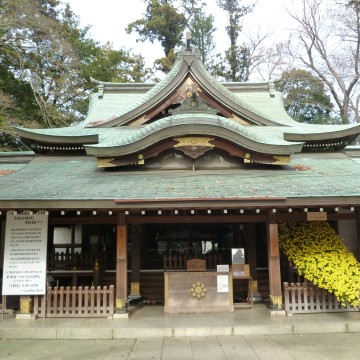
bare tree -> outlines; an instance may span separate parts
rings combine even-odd
[[[360,96],[359,87],[360,31],[360,1],[338,0],[295,0],[303,2],[299,11],[289,10],[289,14],[296,22],[298,26],[295,32],[295,40],[289,48],[293,57],[303,66],[308,68],[323,81],[334,101],[344,122],[350,121],[360,122],[359,109]]]
[[[288,50],[290,39],[288,41],[276,43],[276,42],[269,44],[256,47],[256,52],[254,55],[257,60],[252,69],[250,74],[252,78],[257,78],[263,81],[271,80],[276,81],[280,79],[283,73],[291,70],[294,66],[294,62],[293,58],[289,56]]]
[[[256,33],[250,34],[243,34],[247,37],[244,43],[249,51],[249,58],[247,70],[249,80],[253,80],[260,79],[265,81],[279,78],[284,71],[289,71],[293,66],[292,58],[289,57],[287,52],[288,44],[287,42],[279,43],[268,43],[272,36],[272,32],[262,33],[261,34],[260,29]]]

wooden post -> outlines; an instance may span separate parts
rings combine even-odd
[[[255,229],[256,223],[246,223],[244,224],[245,230],[245,247],[247,251],[247,262],[249,263],[250,267],[250,276],[251,274],[253,280],[257,281],[257,272],[256,267],[257,269],[256,250],[256,236]]]
[[[116,308],[117,312],[127,312],[127,227],[125,223],[125,218],[123,212],[119,216],[117,230],[117,243],[116,266]]]
[[[95,259],[95,260],[93,272],[93,286],[99,286],[100,282],[100,266],[98,258]]]
[[[261,295],[258,290],[257,264],[256,253],[256,233],[255,229],[256,223],[252,222],[252,223],[244,223],[245,237],[245,246],[247,253],[247,257],[250,268],[250,274],[252,278],[252,284],[253,300],[257,301],[261,300]]]
[[[141,224],[132,224],[131,241],[132,246],[131,247],[131,292],[129,296],[130,299],[137,299],[141,298],[140,291],[140,257],[141,251],[140,253],[141,239]]]
[[[268,222],[267,226],[268,228],[267,234],[268,254],[269,277],[270,297],[270,302],[273,309],[281,310],[282,306],[281,276],[280,269],[280,253],[279,249],[278,228],[278,224]]]

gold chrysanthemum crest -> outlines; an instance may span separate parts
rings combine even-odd
[[[205,285],[205,284],[198,282],[193,284],[191,289],[190,290],[192,297],[193,297],[199,300],[205,297],[207,293],[207,289]]]

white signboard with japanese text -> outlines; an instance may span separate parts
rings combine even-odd
[[[18,214],[8,213],[6,221],[4,257],[3,280],[2,291],[3,295],[41,295],[46,293],[46,266],[47,246],[48,218],[48,214]]]

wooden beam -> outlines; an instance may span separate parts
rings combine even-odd
[[[89,199],[73,200],[6,200],[2,201],[0,210],[4,213],[8,211],[19,211],[30,210],[37,211],[41,210],[56,211],[64,210],[69,211],[79,210],[84,211],[99,210],[107,210],[120,211],[142,209],[157,209],[167,210],[177,209],[179,210],[192,208],[199,209],[216,209],[221,208],[232,209],[236,208],[240,209],[244,209],[256,207],[265,208],[282,208],[286,210],[289,207],[294,209],[305,207],[311,208],[315,207],[332,208],[336,207],[340,208],[353,206],[356,207],[360,206],[360,196],[354,196],[342,197],[331,196],[327,197],[300,197],[296,198],[276,197],[255,197],[251,198],[247,197],[213,198],[180,199],[176,198],[150,199],[127,200],[111,199],[93,200]],[[129,174],[133,174],[137,172],[129,172]]]
[[[265,214],[251,215],[227,215],[229,214],[221,215],[194,215],[196,214],[187,216],[185,215],[168,216],[164,215],[152,216],[134,216],[130,215],[126,217],[126,223],[166,223],[222,223],[245,222],[265,222],[267,218]]]
[[[68,217],[64,216],[58,217],[54,217],[50,216],[49,219],[49,224],[54,225],[60,225],[85,224],[83,225],[92,224],[102,224],[115,225],[117,224],[117,220],[115,216],[98,216],[78,217],[80,216],[74,217]]]
[[[287,212],[281,213],[277,212],[277,213],[272,215],[276,222],[291,221],[307,221],[307,217],[309,212],[313,212],[311,210],[307,212],[298,212],[294,211],[290,213],[285,213]],[[356,217],[355,213],[339,213],[333,212],[335,213],[327,213],[327,220],[331,221],[340,220],[354,220]]]
[[[230,223],[235,222],[265,222],[267,219],[265,214],[243,215],[245,214],[233,215],[229,214],[230,210],[228,210],[228,214],[218,215],[213,215],[211,210],[210,214],[204,215],[175,215],[177,216],[163,214],[159,215],[126,215],[125,218],[126,223],[217,223],[226,222]],[[49,216],[49,224],[54,225],[91,224],[103,224],[116,225],[117,221],[114,215],[108,216],[71,217],[63,216],[59,217]],[[276,222],[289,221],[307,221],[307,213],[300,212],[284,213],[278,212],[272,215]],[[328,213],[327,216],[328,220],[356,220],[356,212],[351,213]],[[112,213],[116,213],[115,209]]]

